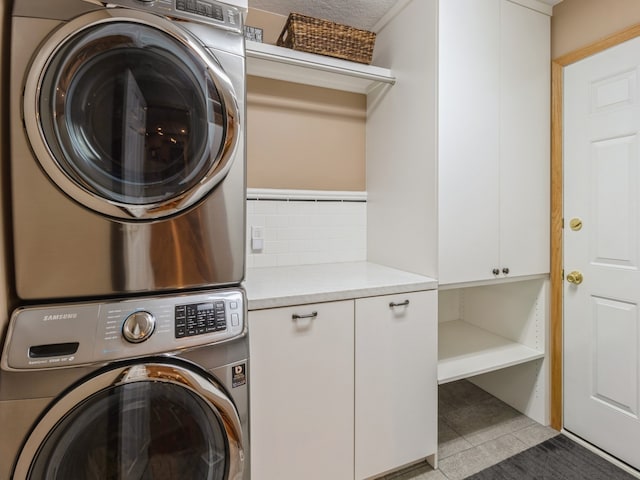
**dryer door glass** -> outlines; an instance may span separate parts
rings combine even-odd
[[[98,393],[77,406],[56,425],[39,450],[32,464],[28,478],[41,480],[98,479],[104,480],[147,479],[164,479],[177,480],[188,479],[225,480],[229,469],[229,446],[220,417],[201,397],[184,387],[168,383],[144,381],[117,386]]]
[[[228,168],[229,152],[235,145],[235,107],[228,102],[230,83],[212,55],[192,39],[143,24],[114,21],[91,26],[66,38],[50,57],[42,75],[36,105],[40,121],[39,133],[46,148],[46,154],[36,151],[40,162],[53,181],[64,190],[69,180],[80,190],[79,197],[72,191],[65,192],[77,200],[87,194],[110,205],[133,206],[133,217],[144,217],[147,211],[158,210],[164,204],[175,205],[198,189],[194,203],[208,192],[201,191],[207,182],[209,190],[215,186],[210,180]]]

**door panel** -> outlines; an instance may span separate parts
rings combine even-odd
[[[593,297],[592,302],[594,339],[591,362],[593,366],[594,378],[592,395],[597,400],[603,403],[610,408],[619,409],[636,417],[638,409],[638,361],[637,357],[638,329],[636,320],[638,312],[637,305],[612,299]]]
[[[638,221],[640,196],[640,154],[637,133],[640,129],[640,107],[637,94],[640,51],[640,40],[633,40],[588,58],[565,68],[564,89],[564,219],[564,274],[579,270],[585,278],[581,284],[564,283],[564,410],[565,428],[633,466],[640,467],[640,423],[638,419],[640,378],[640,320],[639,316],[640,290]],[[570,228],[572,218],[583,220],[581,229]]]
[[[637,205],[637,199],[634,199],[634,192],[638,193],[637,177],[638,177],[636,156],[638,147],[636,135],[593,142],[593,188],[590,195],[593,208],[593,230],[591,242],[591,261],[602,266],[622,266],[637,268]]]

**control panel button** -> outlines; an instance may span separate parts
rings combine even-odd
[[[181,338],[222,331],[226,330],[226,310],[224,301],[215,301],[202,303],[183,305],[177,305],[175,308],[175,338]]]
[[[140,343],[145,341],[152,335],[155,328],[155,317],[150,312],[144,311],[138,311],[131,314],[125,319],[122,330],[123,337],[129,342],[134,343]]]

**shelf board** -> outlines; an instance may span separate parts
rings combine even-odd
[[[298,51],[273,45],[250,41],[246,41],[246,52],[247,74],[262,77],[364,94],[368,93],[381,84],[395,84],[395,78],[389,69]]]
[[[439,342],[438,383],[441,384],[505,368],[545,357],[543,352],[526,346],[489,332],[461,320],[456,320],[439,323]]]

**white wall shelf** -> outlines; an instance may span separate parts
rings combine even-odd
[[[539,359],[544,357],[545,353],[491,333],[483,329],[461,320],[446,321],[439,324],[439,342],[438,383],[441,384],[489,372]]]
[[[395,83],[395,78],[389,69],[303,52],[258,42],[246,41],[247,73],[256,76],[351,92],[366,94],[370,92],[380,85],[391,85]]]

